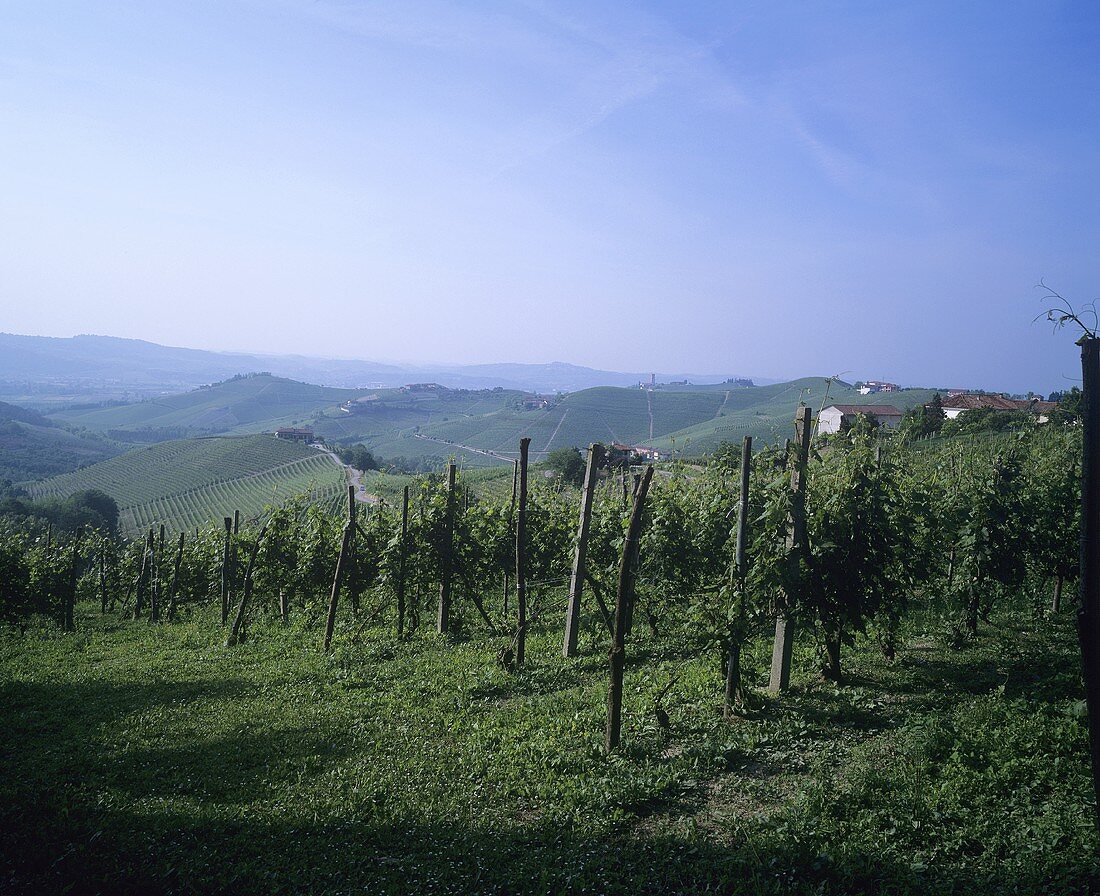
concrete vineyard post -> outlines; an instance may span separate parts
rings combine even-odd
[[[603,456],[603,445],[594,442],[589,448],[585,475],[576,546],[570,580],[563,648],[563,655],[570,658],[576,654],[581,601],[583,591],[587,546],[592,510],[593,498],[598,472]]]
[[[437,633],[444,634],[449,632],[453,577],[453,540],[456,466],[454,462],[448,463],[443,541],[441,548],[441,574],[437,623]]]
[[[605,751],[610,752],[620,744],[627,613],[633,599],[639,556],[638,550],[645,502],[653,474],[653,466],[648,465],[636,493],[620,563],[618,587],[615,609],[613,642],[609,657],[610,677],[607,706],[608,710],[605,734]]]
[[[515,552],[516,568],[515,574],[517,605],[517,628],[515,652],[515,664],[522,667],[525,657],[526,621],[526,528],[528,455],[531,438],[525,437],[520,439],[520,455],[518,465],[518,509],[516,519]]]
[[[801,555],[805,548],[805,475],[808,462],[811,431],[811,408],[800,407],[796,417],[797,453],[791,475],[792,508],[788,542],[788,560],[792,568],[791,581],[798,581]],[[795,624],[792,614],[795,595],[785,594],[780,598],[776,622],[769,685],[769,692],[778,693],[786,690],[789,686],[793,645],[795,634]]]

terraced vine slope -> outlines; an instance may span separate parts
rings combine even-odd
[[[130,534],[160,522],[173,531],[203,526],[239,510],[246,519],[259,513],[267,504],[278,504],[298,494],[308,493],[317,499],[340,495],[346,484],[345,472],[330,456],[300,444],[280,440],[271,435],[180,440],[160,443],[36,484],[29,489],[33,497],[65,497],[83,489],[98,488],[115,498],[119,505],[121,526]]]

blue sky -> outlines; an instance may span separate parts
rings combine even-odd
[[[1074,336],[1031,321],[1042,310],[1040,277],[1080,305],[1100,296],[1100,7],[1093,3],[373,3],[342,0],[90,3],[31,0],[0,5],[0,330],[37,334],[103,333],[196,347],[415,361],[565,361],[612,369],[713,371],[775,377],[835,373],[907,383],[1046,391],[1071,384],[1078,371]]]

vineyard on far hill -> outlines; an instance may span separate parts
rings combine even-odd
[[[121,528],[132,534],[151,525],[163,523],[171,530],[187,530],[206,526],[237,510],[247,518],[260,513],[266,505],[277,505],[295,495],[308,494],[314,499],[324,499],[341,493],[345,485],[345,472],[329,456],[295,442],[279,440],[270,435],[181,440],[162,443],[35,484],[28,489],[35,498],[63,498],[86,489],[98,489],[112,496],[119,505]]]

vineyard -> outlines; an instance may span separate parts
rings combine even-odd
[[[165,524],[173,531],[203,528],[235,510],[250,518],[259,515],[265,507],[305,493],[320,501],[343,493],[345,473],[329,456],[297,443],[280,440],[268,435],[246,437],[197,439],[162,443],[32,485],[28,489],[34,497],[65,497],[85,489],[99,489],[115,498],[121,510],[121,526],[132,535],[151,525]]]
[[[628,470],[602,465],[595,447],[582,493],[563,492],[527,474],[525,441],[517,476],[494,473],[484,493],[450,470],[371,508],[294,499],[241,526],[149,531],[130,543],[7,525],[0,535],[6,675],[0,798],[5,880],[48,891],[95,879],[112,892],[231,889],[237,892],[345,892],[353,884],[380,892],[1085,892],[1100,882],[1079,665],[1069,615],[1080,533],[1080,430],[1054,426],[964,442],[908,446],[865,427],[811,442],[808,409],[790,448],[745,449],[743,462]]]

